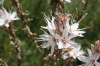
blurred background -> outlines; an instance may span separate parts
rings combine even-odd
[[[82,47],[85,51],[88,48],[90,48],[90,44],[95,44],[95,41],[100,39],[100,0],[90,0],[87,8],[86,11],[88,13],[86,17],[80,22],[80,28],[83,28],[87,26],[90,26],[90,28],[85,30],[86,32],[82,38],[78,38],[77,37],[76,42],[81,42],[82,46]],[[22,50],[22,55],[21,53],[22,59],[22,66],[42,66],[44,65],[43,58],[43,57],[47,56],[44,54],[44,55],[39,52],[39,49],[38,51],[35,45],[33,40],[32,42],[32,39],[27,37],[28,36],[24,34],[22,22],[21,24],[20,20],[19,20],[14,22],[15,27],[13,28],[17,30],[16,32],[19,39],[21,40],[22,44],[21,48]],[[19,0],[20,4],[21,4],[24,11],[28,10],[29,14],[27,17],[30,18],[34,19],[28,24],[32,32],[37,34],[37,38],[40,34],[43,34],[43,31],[40,30],[40,26],[45,26],[46,24],[44,20],[43,15],[41,12],[46,12],[46,14],[49,14],[49,9],[51,9],[50,3],[49,5],[50,0]],[[9,34],[5,32],[1,27],[0,30],[0,58],[1,58],[7,61],[7,64],[10,66],[15,66],[15,58],[13,45],[12,47],[10,44]],[[66,1],[65,9],[64,13],[73,13],[77,7],[79,14],[81,14],[82,10],[82,5],[81,0],[72,0],[72,3],[67,3]],[[5,0],[4,3],[4,7],[9,11],[14,11],[14,9],[9,2],[9,0]],[[63,61],[57,61],[57,66],[63,66]],[[44,50],[40,49],[43,51],[47,53],[48,53],[48,50],[46,49],[42,49]],[[43,44],[41,43],[41,42],[37,44],[39,45]],[[77,66],[77,64],[75,65]]]

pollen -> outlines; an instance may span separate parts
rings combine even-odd
[[[51,12],[53,11],[49,9],[49,12]]]
[[[72,30],[71,27],[69,31],[72,33]]]
[[[45,15],[46,15],[46,12],[42,13]]]
[[[91,63],[94,64],[95,60],[93,59],[92,58]]]
[[[40,30],[43,30],[41,27]]]
[[[90,26],[86,26],[86,28],[90,28]]]
[[[37,36],[36,33],[33,33],[33,37],[35,40]]]
[[[55,42],[56,42],[56,40],[53,36],[52,40]]]
[[[77,34],[80,35],[80,33]]]

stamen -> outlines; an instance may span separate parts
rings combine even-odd
[[[62,43],[65,44],[67,43],[66,39],[62,39]]]
[[[72,33],[72,30],[71,27],[69,31]]]
[[[54,36],[52,39],[55,43],[56,41],[55,37]]]
[[[94,64],[95,60],[93,59],[92,58],[91,63]]]

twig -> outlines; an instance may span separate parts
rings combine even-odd
[[[13,28],[13,22],[11,22],[9,27],[7,27],[3,26],[3,30],[4,28],[6,32],[7,31],[10,35],[12,41],[11,42],[11,43],[13,46],[15,50],[15,52],[16,58],[15,56],[16,60],[16,66],[21,66],[21,55],[20,57],[21,51],[21,43],[19,39],[17,37],[14,29]]]
[[[85,16],[86,14],[85,10],[86,10],[89,0],[84,1],[84,0],[82,2],[82,12],[80,18],[79,16],[79,20]]]
[[[17,1],[19,0],[9,0],[14,8],[16,9],[18,15],[21,20],[22,23],[24,27],[24,29],[23,29],[26,35],[32,39],[34,41],[33,33],[30,31],[30,29],[27,24],[29,24],[27,23],[33,19],[31,19],[27,18],[28,12],[27,11],[25,12],[23,11],[21,6],[19,2]],[[36,47],[39,49],[40,52],[40,48],[38,47],[37,47],[37,43],[36,46]]]
[[[51,0],[50,4],[52,5],[52,13],[53,17],[55,12],[56,12],[56,8],[59,1],[60,0]]]
[[[0,59],[0,66],[8,66],[5,60]]]

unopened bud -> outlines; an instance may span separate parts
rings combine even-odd
[[[37,36],[36,33],[33,33],[33,37],[35,40]]]
[[[45,61],[47,61],[47,58],[45,57],[42,59]]]
[[[90,26],[86,26],[86,28],[90,28]]]
[[[55,60],[57,58],[55,54],[54,57]]]

